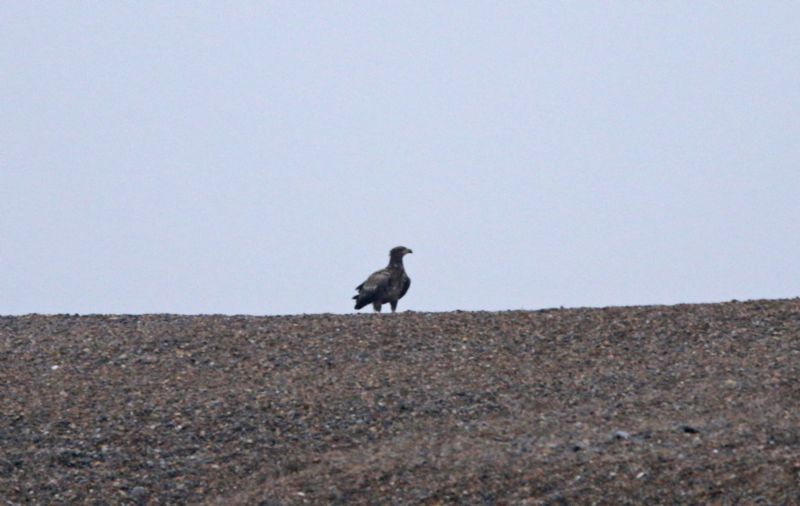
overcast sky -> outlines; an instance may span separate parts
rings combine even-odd
[[[15,1],[0,6],[0,313],[238,313],[265,314],[351,312],[354,287],[388,261],[388,249],[399,244],[414,249],[405,266],[413,282],[399,310],[478,310],[671,303],[800,296],[800,2],[754,2],[129,2]]]

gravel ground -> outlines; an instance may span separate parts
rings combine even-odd
[[[0,317],[0,504],[408,504],[800,504],[800,299],[692,305],[526,311],[279,316],[69,315]]]

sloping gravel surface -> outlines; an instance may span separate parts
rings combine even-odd
[[[800,504],[800,299],[696,305],[526,311],[283,316],[279,317],[146,315],[40,316],[0,317],[0,504],[441,504]]]

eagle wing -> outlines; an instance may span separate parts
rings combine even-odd
[[[382,269],[375,272],[369,276],[365,282],[355,289],[365,292],[375,293],[384,289],[388,286],[391,277],[391,273],[389,269]]]
[[[388,269],[382,269],[370,275],[365,282],[355,288],[360,292],[352,298],[356,300],[356,310],[373,301],[376,296],[382,294],[388,289],[391,276],[391,271]]]

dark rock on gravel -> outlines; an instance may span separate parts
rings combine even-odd
[[[800,303],[799,299],[693,305],[528,311],[279,316],[75,315],[0,317],[0,504],[656,504],[800,504]]]

